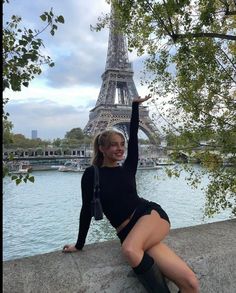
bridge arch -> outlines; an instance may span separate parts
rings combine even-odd
[[[124,134],[127,140],[129,136],[129,130],[130,120],[126,120],[122,121],[119,121],[118,124],[115,120],[115,122],[111,124],[111,127],[116,128],[124,133]],[[141,125],[139,125],[139,130],[141,130],[148,138],[151,144],[157,145],[160,144],[160,138],[155,134],[150,133],[150,132],[145,126]]]

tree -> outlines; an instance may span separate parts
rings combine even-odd
[[[214,140],[209,140],[209,145],[218,152],[214,155],[208,150],[199,154],[204,165],[208,170],[210,182],[206,191],[206,214],[211,215],[225,209],[231,210],[232,215],[236,215],[236,123],[236,3],[232,0],[181,0],[165,0],[161,1],[147,0],[115,0],[108,2],[113,4],[117,32],[126,33],[128,40],[129,50],[137,50],[138,55],[146,57],[142,83],[147,85],[154,98],[150,104],[159,116],[163,117],[167,123],[163,130],[177,134],[187,138],[191,137],[192,141],[199,145],[199,137],[208,137],[215,136]],[[95,29],[99,30],[109,23],[110,16],[108,15],[97,24]],[[229,168],[223,167],[220,158],[226,159],[233,166]],[[192,146],[188,151],[192,154]]]
[[[11,20],[6,22],[5,26],[3,28],[2,44],[3,50],[2,54],[3,58],[3,92],[7,88],[13,91],[21,91],[22,86],[27,87],[32,79],[37,75],[42,74],[42,66],[47,65],[51,68],[54,64],[49,56],[45,56],[41,53],[41,49],[44,45],[43,40],[38,36],[49,27],[51,36],[53,36],[58,27],[57,23],[64,23],[64,19],[62,15],[56,17],[51,9],[49,12],[44,12],[40,17],[42,21],[46,22],[45,26],[41,31],[37,30],[33,30],[21,26],[22,20],[20,16],[12,15]],[[21,179],[25,181],[30,180],[31,177],[27,176],[24,178],[17,178],[14,175],[14,180],[16,180],[17,184],[21,182]],[[7,121],[9,114],[5,113],[3,108],[2,119]],[[9,97],[3,96],[3,107],[5,106],[9,99]],[[2,2],[9,5],[9,0],[7,0]],[[6,123],[2,125],[7,125]]]
[[[13,126],[12,122],[9,121],[5,119],[3,121],[3,145],[8,146],[13,142],[13,135],[11,131],[13,127]]]
[[[54,139],[52,143],[54,145],[52,146],[59,147],[60,147],[62,143],[62,139],[58,138]]]
[[[19,134],[15,134],[11,133],[11,140],[6,146],[4,143],[4,147],[10,149],[14,149],[19,147],[22,148],[29,148],[44,147],[50,144],[50,142],[45,140],[41,140],[40,138],[34,139],[29,139],[24,136],[25,135]]]
[[[80,140],[84,138],[84,134],[82,129],[78,127],[79,128],[75,128],[71,129],[69,132],[66,132],[65,137],[67,139],[75,139]]]

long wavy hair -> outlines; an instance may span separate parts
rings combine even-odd
[[[109,147],[111,142],[111,137],[115,134],[119,135],[124,139],[125,139],[123,134],[120,132],[116,130],[106,130],[96,135],[93,142],[93,153],[92,164],[97,166],[100,167],[102,166],[104,158],[103,153],[100,151],[99,146],[105,147]]]

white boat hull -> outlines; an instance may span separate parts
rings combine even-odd
[[[59,167],[58,170],[60,172],[84,172],[84,169],[79,169],[67,168],[63,166],[61,167]]]

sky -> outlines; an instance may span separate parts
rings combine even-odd
[[[105,70],[105,66],[108,42],[108,34],[109,32],[107,28],[100,32],[90,31],[90,25],[96,25],[98,17],[110,11],[110,7],[105,0],[68,0],[64,1],[52,0],[39,0],[35,1],[23,0],[10,0],[10,4],[4,4],[3,10],[4,16],[4,22],[8,20],[10,16],[14,14],[22,17],[22,23],[26,28],[37,29],[43,28],[44,24],[39,17],[44,11],[48,11],[52,8],[55,15],[63,15],[65,22],[64,24],[59,24],[58,29],[53,37],[50,35],[49,30],[40,35],[43,40],[45,47],[43,53],[50,56],[55,63],[55,66],[51,68],[47,67],[43,68],[43,73],[35,78],[30,84],[28,88],[23,88],[21,92],[15,92],[5,91],[4,96],[11,97],[5,109],[10,115],[9,119],[14,125],[13,132],[22,134],[31,139],[31,130],[37,130],[38,138],[52,140],[58,138],[63,138],[67,132],[76,127],[84,128],[89,119],[89,112],[95,105],[100,89],[102,82],[101,76]],[[146,89],[140,86],[140,74],[142,67],[142,57],[137,57],[135,53],[130,53],[129,58],[133,64],[134,74],[134,79],[138,92],[141,96],[146,94]]]

